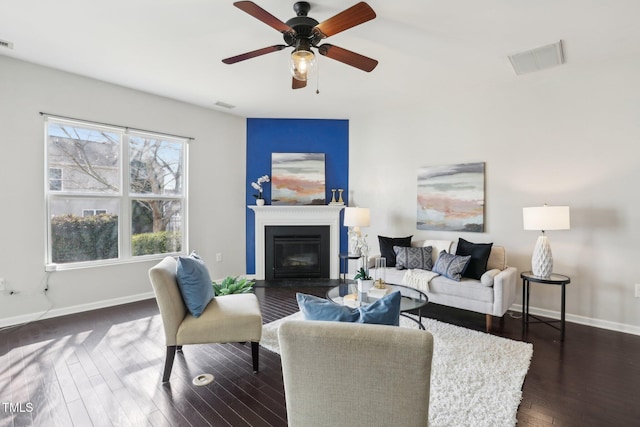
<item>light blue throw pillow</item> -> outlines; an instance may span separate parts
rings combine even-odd
[[[195,317],[199,317],[202,313],[208,304],[214,297],[214,293],[209,273],[205,264],[194,251],[189,257],[180,256],[177,260],[176,278],[185,304],[189,312]]]
[[[300,309],[306,320],[317,320],[377,324],[395,326],[399,326],[399,322],[401,295],[400,291],[395,291],[381,298],[370,304],[356,308],[352,308],[332,302],[326,299],[310,295],[299,293],[295,294]]]

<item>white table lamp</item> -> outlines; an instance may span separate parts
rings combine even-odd
[[[527,207],[523,208],[523,220],[524,230],[532,230],[541,231],[542,233],[538,238],[534,250],[531,263],[532,267],[532,271],[535,276],[546,278],[550,277],[553,270],[553,261],[552,254],[548,238],[544,233],[550,230],[566,230],[570,229],[570,210],[568,206],[548,206],[546,205],[539,207]]]
[[[359,242],[361,235],[360,227],[368,227],[370,223],[370,213],[369,208],[350,207],[346,207],[344,213],[344,226],[349,227],[350,244],[349,249],[349,255],[360,255]]]

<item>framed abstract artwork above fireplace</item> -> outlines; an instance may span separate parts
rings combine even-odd
[[[324,205],[326,201],[325,180],[325,153],[272,153],[272,174],[271,178],[272,188],[272,205]]]

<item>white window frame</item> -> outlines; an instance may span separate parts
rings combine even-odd
[[[45,227],[46,231],[45,246],[45,271],[54,271],[147,261],[172,256],[183,255],[187,253],[188,241],[188,149],[190,138],[173,136],[157,132],[141,131],[110,125],[105,125],[87,121],[44,115],[45,186]],[[63,183],[60,191],[50,190],[48,140],[48,127],[51,122],[120,133],[120,172],[119,193],[107,194],[92,192],[65,191]],[[51,201],[66,198],[79,199],[119,199],[120,209],[118,213],[118,258],[64,263],[52,263],[51,226]],[[152,137],[168,141],[183,143],[182,160],[183,179],[182,184],[182,194],[178,195],[165,194],[131,193],[130,184],[130,173],[129,140],[130,136]],[[132,256],[131,204],[134,199],[142,200],[146,199],[155,200],[173,200],[181,202],[180,223],[182,236],[181,251],[156,254]]]

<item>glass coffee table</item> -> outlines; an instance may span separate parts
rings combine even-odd
[[[421,310],[428,302],[428,298],[426,294],[414,288],[401,285],[385,284],[386,287],[389,288],[387,294],[396,291],[400,291],[402,296],[401,300],[400,315],[409,319],[417,323],[420,329],[425,329],[422,323],[422,317]],[[331,301],[338,304],[352,306],[352,302],[345,302],[344,297],[350,295],[357,294],[357,283],[348,283],[333,287],[328,290],[326,294],[326,298]],[[370,304],[378,299],[367,295],[363,301],[359,300],[353,305],[364,304]],[[418,313],[418,319],[407,315],[410,310]]]

